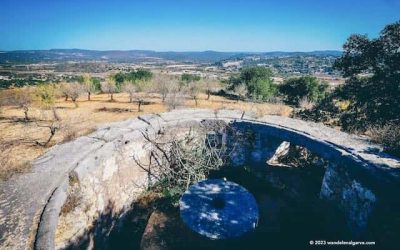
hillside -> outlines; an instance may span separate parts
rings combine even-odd
[[[50,50],[29,50],[7,51],[0,53],[0,64],[9,63],[28,63],[51,62],[74,61],[95,61],[136,63],[141,62],[167,61],[190,62],[195,62],[212,63],[233,58],[239,58],[251,56],[274,57],[299,56],[338,56],[342,53],[339,51],[327,51],[297,52],[220,52],[216,51],[182,52],[174,52],[172,51],[162,52],[147,50],[129,50],[125,51],[119,50],[100,51],[96,50],[68,49],[52,49]]]

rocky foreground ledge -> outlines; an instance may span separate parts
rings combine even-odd
[[[259,136],[253,149],[244,149],[247,155],[254,155],[249,150],[262,152],[265,146],[260,138],[272,136],[304,147],[335,163],[326,170],[324,180],[321,184],[321,197],[331,200],[344,210],[348,211],[347,215],[356,227],[362,227],[368,218],[369,213],[377,203],[394,199],[399,199],[388,195],[390,190],[398,190],[400,183],[400,161],[382,152],[381,147],[370,143],[367,139],[347,134],[319,124],[275,116],[267,116],[257,119],[249,115],[243,115],[241,111],[227,110],[218,110],[183,109],[161,114],[145,115],[134,119],[103,125],[95,132],[64,144],[54,146],[44,155],[34,161],[31,172],[15,176],[8,180],[0,182],[0,249],[55,249],[55,235],[60,226],[60,210],[66,199],[72,176],[81,182],[84,190],[94,205],[88,212],[94,214],[106,208],[110,202],[121,209],[136,198],[141,189],[131,185],[133,180],[139,182],[145,180],[146,174],[124,157],[132,154],[145,155],[146,151],[142,131],[155,131],[162,127],[175,127],[183,123],[214,119],[230,122],[257,132]]]

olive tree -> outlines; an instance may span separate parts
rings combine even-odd
[[[146,80],[142,79],[144,80],[137,80],[135,83],[136,91],[139,93],[136,97],[138,105],[138,111],[141,112],[141,107],[144,103],[145,94],[149,92],[151,89],[152,84],[151,83],[150,81]]]
[[[130,80],[125,80],[125,81],[122,88],[124,92],[128,93],[129,95],[129,102],[132,103],[133,101],[134,95],[136,92],[137,88],[134,81]]]
[[[23,87],[21,88],[16,88],[12,90],[11,95],[8,99],[10,104],[18,107],[23,110],[24,114],[24,117],[25,121],[29,121],[30,117],[29,119],[28,113],[33,101],[33,92],[31,88],[29,87]]]
[[[69,82],[62,82],[58,85],[60,86],[60,91],[61,95],[65,98],[65,101],[68,101],[69,95]]]
[[[198,99],[202,89],[202,82],[199,81],[199,82],[192,81],[188,83],[188,85],[187,90],[190,97],[195,101],[195,104],[197,107],[198,103]]]
[[[185,101],[185,94],[180,88],[179,84],[176,80],[169,85],[170,90],[165,99],[165,103],[169,110],[171,110],[175,109],[180,106],[184,105]]]
[[[207,100],[209,100],[212,92],[215,91],[216,91],[216,89],[220,87],[221,84],[220,83],[218,80],[210,79],[204,79],[204,83],[203,86],[207,95]]]
[[[101,84],[101,89],[104,93],[108,93],[110,97],[110,101],[114,101],[113,94],[117,92],[118,90],[118,88],[115,80],[113,76],[111,74],[107,79],[106,81]]]
[[[97,89],[95,82],[91,76],[90,74],[84,74],[83,77],[82,89],[87,93],[87,100],[90,101],[91,99],[91,94],[95,93]]]
[[[162,102],[164,103],[168,95],[177,84],[177,80],[175,77],[163,74],[158,74],[156,75],[155,75],[152,81],[152,84],[155,92],[161,95]]]

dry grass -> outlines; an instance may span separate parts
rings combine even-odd
[[[288,106],[283,104],[261,103],[254,103],[242,101],[231,100],[218,96],[211,96],[210,100],[206,100],[206,95],[201,95],[199,101],[197,107],[194,100],[190,100],[186,102],[186,106],[194,108],[204,108],[216,110],[223,109],[233,109],[242,110],[253,114],[257,117],[261,117],[267,115],[289,116],[292,112],[292,108]]]
[[[47,151],[49,146],[68,141],[80,136],[87,134],[93,131],[98,124],[113,122],[133,118],[146,113],[158,113],[167,111],[167,107],[161,102],[161,98],[155,94],[149,94],[145,100],[149,104],[142,106],[143,112],[137,112],[137,103],[129,103],[129,95],[124,93],[114,94],[115,102],[110,102],[107,94],[92,95],[92,101],[87,101],[85,95],[77,100],[77,109],[72,101],[64,101],[63,97],[56,100],[55,107],[57,114],[60,118],[60,128],[50,142],[47,148],[38,145],[34,142],[43,142],[47,140],[49,136],[49,128],[38,127],[38,123],[45,123],[52,118],[52,110],[43,110],[38,107],[33,106],[30,110],[30,114],[31,121],[27,122],[23,121],[24,115],[23,111],[15,107],[7,106],[3,107],[0,116],[0,149],[1,153],[0,162],[0,179],[9,178],[12,174],[29,170],[30,162]],[[198,106],[195,106],[194,100],[186,100],[186,106],[191,107],[216,109],[239,109],[254,113],[258,116],[262,116],[267,114],[289,116],[292,110],[288,106],[277,104],[255,104],[239,101],[240,102],[230,100],[217,96],[211,96],[210,100],[205,100],[207,95],[200,95],[198,102]],[[5,93],[0,91],[0,96]]]
[[[366,134],[370,136],[372,140],[373,141],[382,145],[383,146],[385,151],[396,156],[400,157],[400,126],[396,123],[389,123],[383,126],[373,126],[369,128]]]

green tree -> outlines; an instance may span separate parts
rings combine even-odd
[[[386,26],[381,32],[379,37],[371,39],[364,35],[351,35],[343,46],[343,54],[335,63],[335,68],[341,71],[346,80],[345,84],[337,88],[328,96],[319,103],[311,110],[300,113],[303,118],[331,123],[333,119],[334,124],[339,125],[345,130],[357,130],[361,132],[367,130],[370,126],[379,127],[388,124],[399,124],[400,118],[400,21]],[[341,107],[343,103],[346,103],[345,108]]]
[[[197,75],[192,74],[188,74],[186,73],[181,75],[181,80],[187,84],[190,82],[193,82],[200,81],[201,77]]]
[[[90,101],[91,99],[91,94],[95,92],[96,90],[96,86],[93,81],[93,79],[90,74],[85,74],[81,77],[83,77],[82,87],[83,89],[87,94],[87,100]]]
[[[283,84],[279,86],[279,92],[285,95],[285,100],[288,104],[297,105],[297,107],[302,99],[306,98],[310,101],[315,102],[322,100],[325,96],[327,91],[328,86],[325,82],[320,82],[316,77],[308,76],[301,77],[295,78],[290,78],[286,80]]]
[[[239,75],[231,77],[229,81],[229,89],[236,90],[238,85],[244,84],[247,89],[247,93],[248,97],[259,100],[267,100],[272,96],[276,95],[277,91],[277,86],[273,82],[272,78],[273,74],[271,70],[268,68],[260,66],[254,67],[249,67],[242,69]]]
[[[188,87],[189,89],[189,85],[190,85],[195,82],[197,82],[201,80],[201,77],[197,75],[191,74],[190,74],[184,73],[186,74],[182,74],[181,77],[179,84],[179,91],[183,90],[183,89]]]
[[[115,74],[114,77],[115,83],[117,87],[119,86],[123,86],[122,85],[124,82],[126,77],[124,73],[120,72],[119,72]]]
[[[101,90],[101,80],[99,78],[93,77],[92,78],[92,82],[94,86],[95,91],[97,91]]]
[[[36,89],[35,93],[37,100],[42,107],[48,109],[48,108],[52,108],[55,102],[56,96],[56,89],[54,85],[55,84],[41,84],[37,86]]]
[[[339,99],[346,100],[350,102],[349,108],[341,115],[341,121],[344,128],[349,129],[364,129],[371,124],[382,125],[392,122],[399,122],[400,117],[400,21],[386,26],[381,32],[379,38],[371,39],[364,35],[351,35],[343,47],[344,51],[342,56],[335,62],[335,68],[341,71],[344,77],[348,78],[344,86],[338,89],[335,94]]]
[[[135,79],[133,80],[141,80],[148,81],[152,79],[153,75],[153,73],[147,70],[143,69],[139,69],[134,72],[133,73]]]

